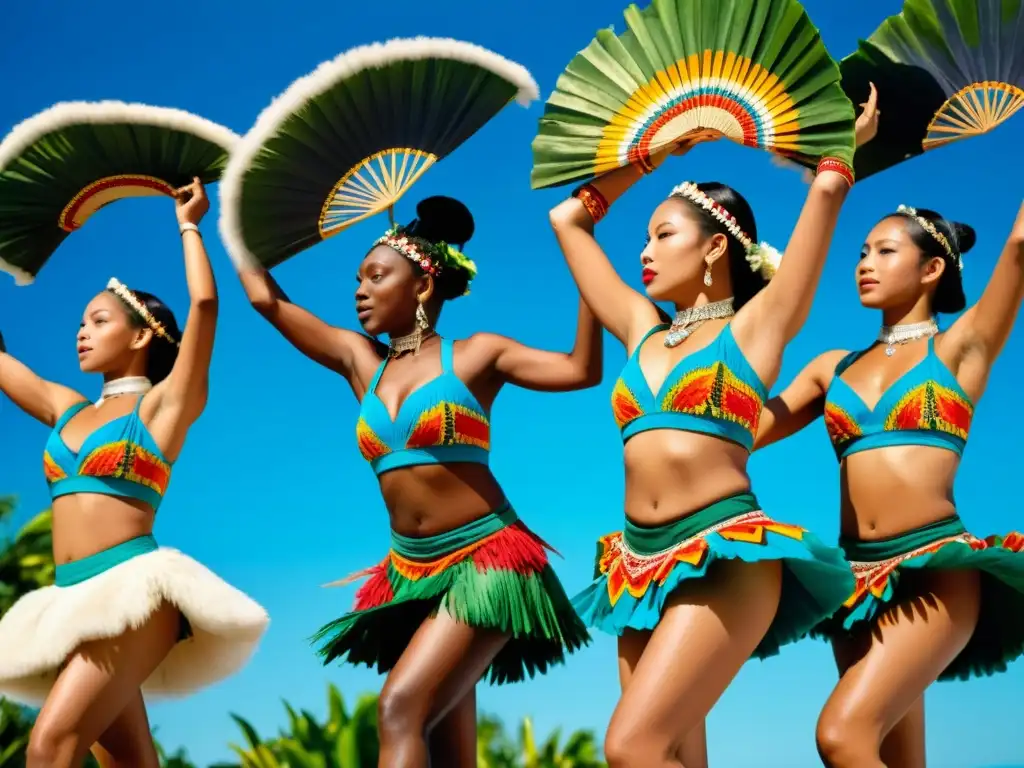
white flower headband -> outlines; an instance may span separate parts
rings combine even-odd
[[[916,208],[900,204],[897,209],[897,212],[910,217],[942,246],[947,255],[955,262],[959,270],[963,271],[963,264],[962,257],[954,249],[946,236],[939,232],[932,222],[919,214]]]
[[[155,318],[142,301],[126,286],[115,278],[110,278],[106,287],[140,316],[153,333],[176,347],[181,345],[167,332],[163,325]]]
[[[746,260],[750,265],[752,271],[759,272],[763,278],[770,281],[777,271],[783,254],[766,242],[754,243],[742,229],[733,215],[725,208],[703,192],[692,182],[684,182],[672,190],[669,197],[682,197],[700,206],[724,226],[727,230],[744,248]]]

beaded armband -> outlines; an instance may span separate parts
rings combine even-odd
[[[853,169],[844,161],[835,157],[823,157],[819,162],[817,168],[817,173],[819,174],[824,171],[832,171],[841,175],[847,182],[850,187],[854,186],[855,180]]]
[[[588,183],[581,186],[573,192],[573,196],[580,200],[586,210],[593,220],[595,224],[601,220],[607,213],[609,209],[609,205],[606,199],[600,191],[594,186]]]

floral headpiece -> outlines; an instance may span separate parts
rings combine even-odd
[[[395,225],[374,242],[374,246],[385,245],[393,249],[418,265],[425,272],[436,278],[446,269],[460,269],[466,272],[470,282],[477,276],[477,269],[475,263],[454,247],[444,242],[433,243],[424,238],[407,234],[401,225]],[[469,293],[468,286],[464,295]]]
[[[743,246],[746,259],[752,271],[760,273],[764,279],[771,280],[775,274],[781,261],[782,255],[778,250],[765,242],[757,244],[742,230],[734,216],[725,208],[703,192],[692,182],[684,182],[672,190],[669,197],[682,197],[701,207],[724,226],[729,233]]]
[[[177,347],[179,343],[168,333],[164,327],[152,314],[141,300],[126,286],[115,278],[109,279],[106,289],[114,294],[132,309],[136,314],[140,316],[155,335]]]
[[[947,237],[938,230],[931,221],[919,214],[916,208],[900,204],[897,209],[897,212],[911,218],[923,229],[941,245],[946,253],[956,264],[959,270],[963,271],[963,264],[962,257],[953,248]]]

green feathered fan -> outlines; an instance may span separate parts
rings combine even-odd
[[[239,266],[256,264],[268,268],[366,218],[391,208],[423,173],[462,144],[514,99],[525,106],[538,97],[537,85],[525,68],[475,45],[448,39],[414,38],[354,48],[296,81],[262,114],[230,159],[221,188],[221,234],[234,263]]]
[[[111,101],[98,102],[70,102],[58,104],[15,126],[0,145],[0,269],[13,275],[18,285],[30,284],[64,239],[100,208],[121,198],[169,195],[198,176],[205,184],[218,180],[237,135],[226,128],[181,110]]]
[[[682,137],[698,131],[711,131],[744,145],[768,150],[812,169],[826,152],[852,162],[855,118],[853,107],[839,85],[839,71],[799,2],[795,0],[655,0],[643,10],[632,4],[625,10],[626,31],[617,36],[611,29],[599,31],[595,39],[568,64],[547,103],[533,147],[532,187],[541,188],[582,181],[644,159],[679,142]]]
[[[989,132],[1024,107],[1024,0],[906,0],[901,13],[888,18],[840,64],[844,89],[854,101],[865,101],[871,81],[878,88],[878,107],[882,114],[877,136],[855,153],[855,170],[859,180],[939,146]]]

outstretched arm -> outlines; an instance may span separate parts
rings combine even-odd
[[[794,338],[807,320],[842,205],[850,188],[849,182],[843,174],[824,167],[812,182],[808,195],[777,272],[766,287],[749,304],[748,315],[754,315],[756,328],[777,332],[779,342],[784,345]],[[877,109],[877,91],[872,83],[869,97],[856,124],[856,145],[861,146],[875,136],[880,115]]]
[[[244,290],[252,306],[278,330],[284,338],[306,356],[325,367],[338,373],[352,382],[356,351],[365,351],[376,354],[374,342],[368,337],[358,333],[332,326],[307,310],[293,303],[268,272],[260,267],[248,267],[240,269],[239,276]]]
[[[43,379],[14,357],[7,353],[2,334],[0,334],[0,390],[6,395],[20,408],[34,418],[49,426],[53,426],[59,417],[73,404],[86,400],[82,395],[66,387]]]
[[[191,184],[176,191],[176,211],[183,244],[186,280],[190,299],[189,309],[177,357],[170,373],[165,381],[160,384],[160,410],[175,415],[176,426],[193,424],[205,408],[208,393],[209,371],[215,335],[218,310],[218,294],[207,252],[198,228],[199,223],[209,208],[209,201],[202,183],[196,178]],[[159,344],[161,340],[155,339],[152,343]]]
[[[1022,204],[1012,230],[987,286],[977,303],[963,314],[950,328],[949,335],[960,335],[971,348],[978,350],[989,364],[997,358],[1009,336],[1024,297],[1024,204]]]
[[[551,352],[528,347],[506,337],[490,334],[479,334],[474,337],[474,344],[487,345],[488,353],[492,356],[494,368],[502,380],[527,389],[550,392],[579,390],[595,386],[600,383],[602,376],[602,345],[601,326],[582,298],[579,305],[577,331],[574,347],[570,353]]]
[[[660,321],[656,306],[646,297],[629,287],[618,274],[594,236],[594,220],[580,199],[571,197],[551,210],[550,220],[559,244],[585,303],[592,308],[599,322],[628,348],[631,336],[638,336]],[[612,172],[591,183],[610,206],[643,176],[643,172],[635,166],[629,166]],[[664,160],[663,156],[652,160],[656,163]]]
[[[846,353],[842,351],[832,351],[821,355],[806,366],[782,393],[766,402],[761,414],[754,449],[759,449],[797,433],[823,414],[825,397],[836,367]]]

